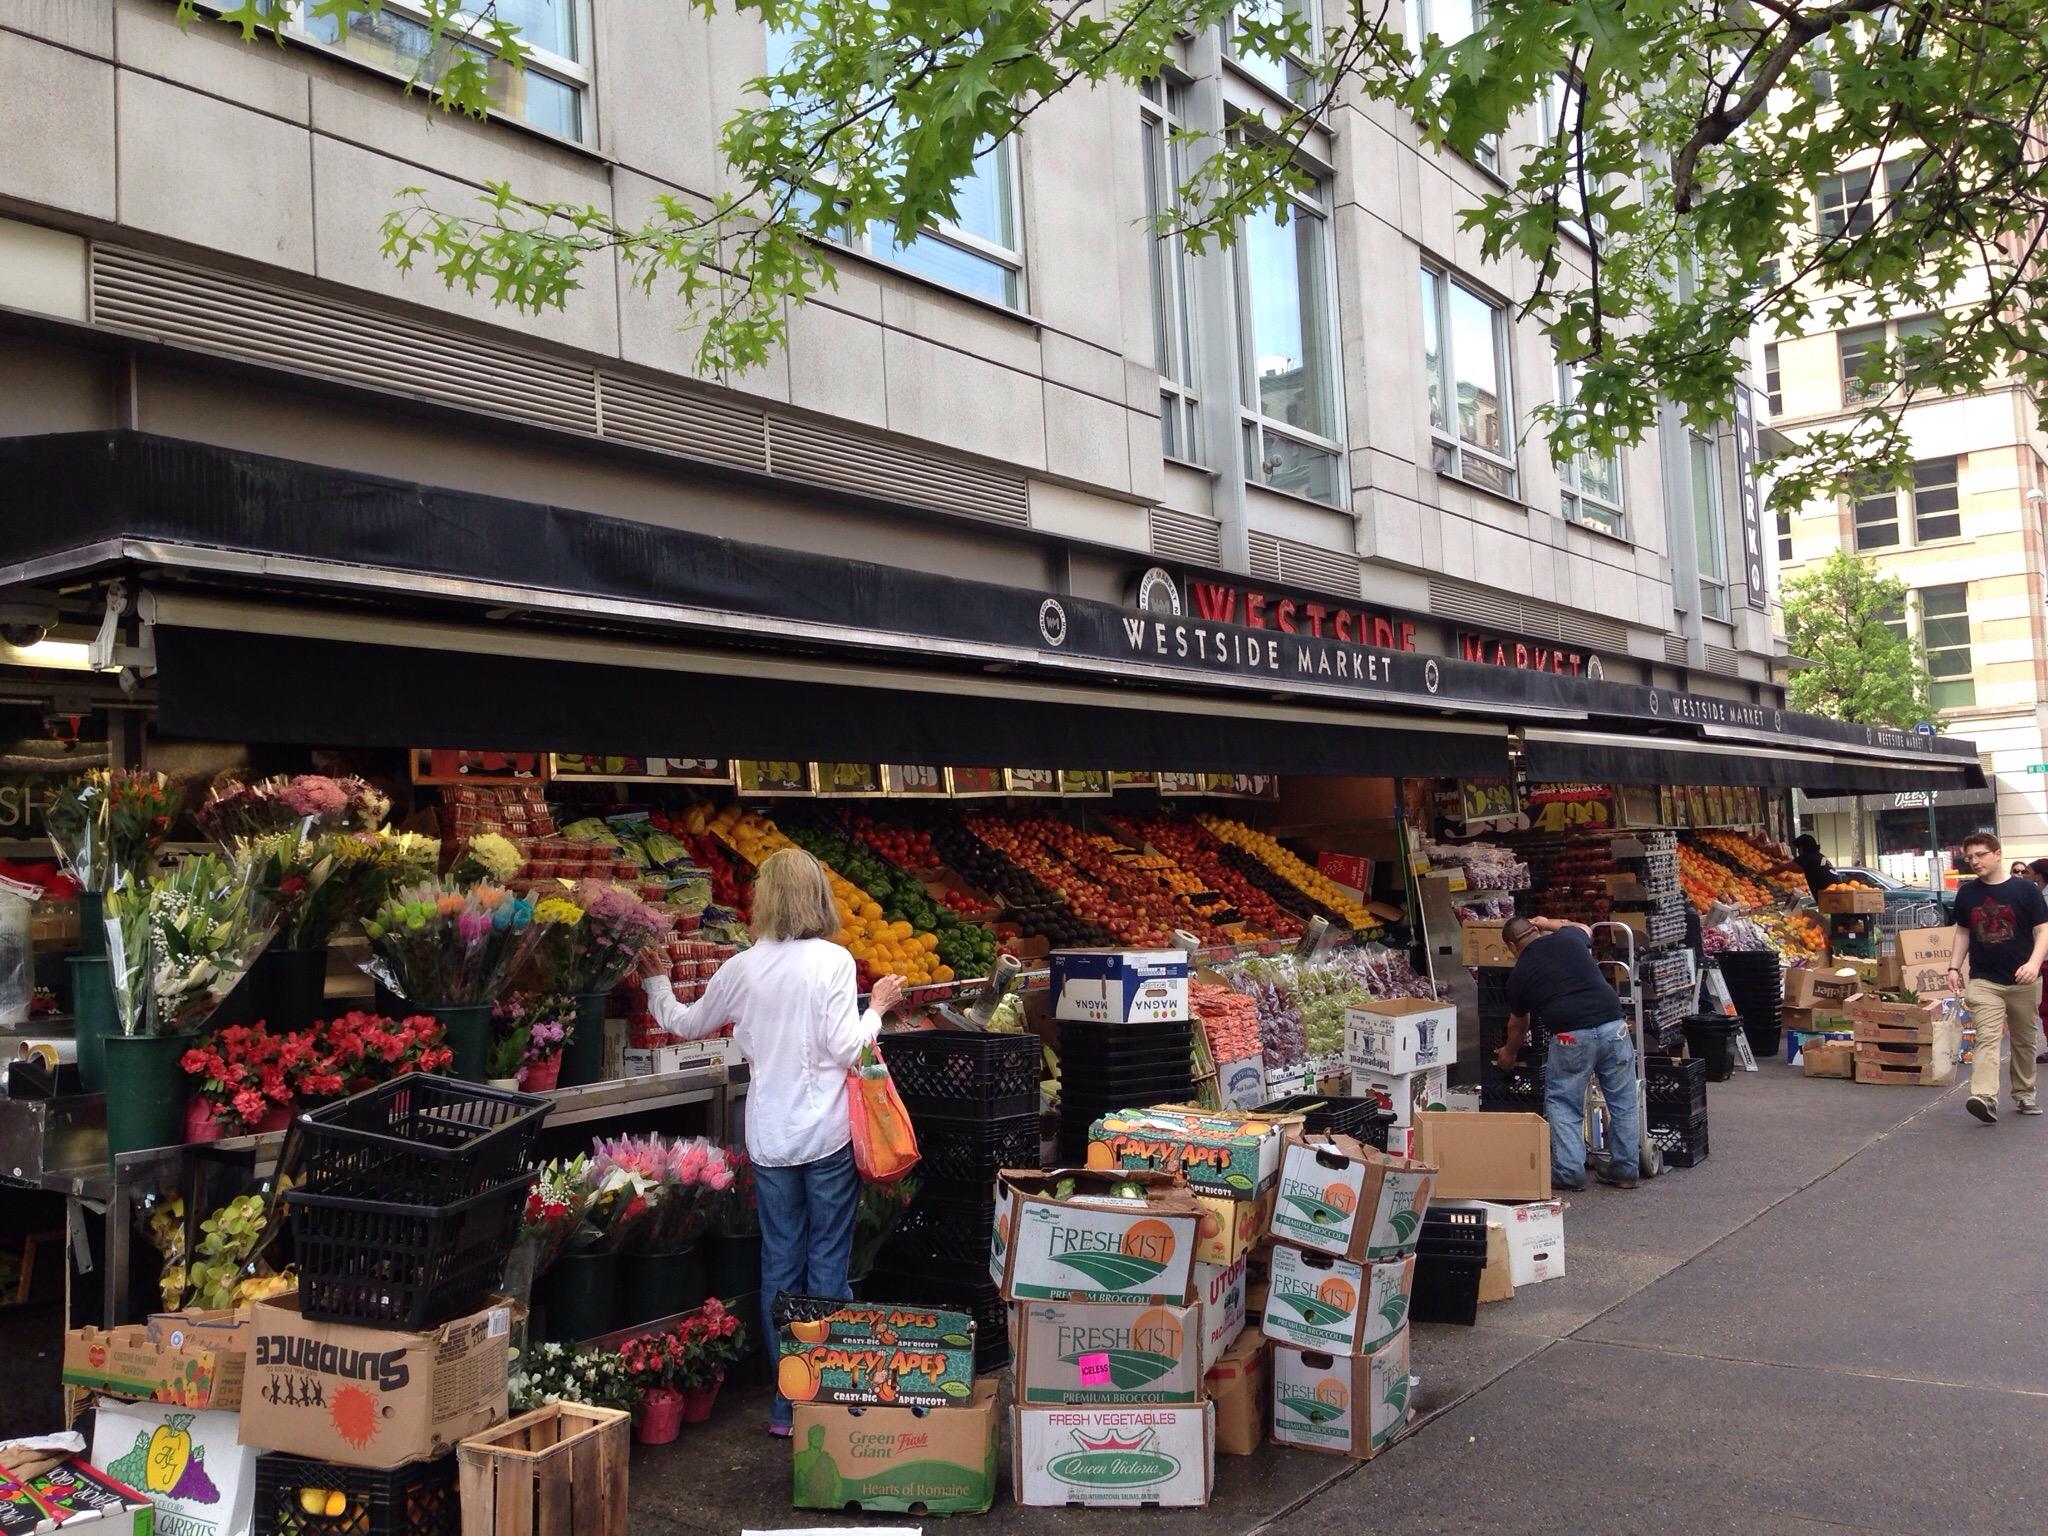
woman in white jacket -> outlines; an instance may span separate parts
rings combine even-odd
[[[770,1311],[779,1291],[844,1299],[853,1228],[861,1190],[852,1149],[846,1076],[902,993],[900,979],[885,975],[875,985],[868,1010],[858,1009],[854,958],[832,939],[841,927],[824,867],[802,849],[785,848],[763,862],[753,891],[753,946],[719,967],[699,1001],[684,1005],[673,996],[665,958],[649,950],[639,964],[651,1014],[668,1033],[686,1039],[701,1038],[732,1022],[735,1043],[751,1067],[745,1119],[762,1239],[761,1318],[764,1342],[773,1359],[776,1337]],[[792,1404],[777,1391],[772,1410],[771,1432],[791,1434]]]

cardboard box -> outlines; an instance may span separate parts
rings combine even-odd
[[[18,1482],[0,1472],[0,1536],[25,1536],[62,1527],[67,1536],[150,1536],[154,1528],[154,1507],[146,1495],[75,1455],[44,1472]]]
[[[255,1498],[256,1448],[237,1443],[238,1414],[219,1410],[192,1411],[161,1404],[132,1404],[103,1399],[96,1410],[91,1459],[94,1465],[153,1502],[155,1529],[181,1536],[245,1536],[251,1527]]]
[[[1881,1039],[1886,1031],[1904,1032],[1931,1040],[1933,1027],[1936,1021],[1947,1016],[1946,1010],[1936,1005],[1892,1002],[1869,996],[1858,996],[1846,1006],[1857,1039]]]
[[[67,1331],[61,1378],[65,1384],[132,1400],[163,1402],[190,1408],[234,1411],[241,1408],[248,1339],[247,1318],[205,1331],[174,1328],[153,1338],[150,1327],[133,1325],[103,1331],[91,1327]]]
[[[1123,1405],[1145,1403],[1193,1403],[1201,1401],[1203,1310],[1200,1302],[1182,1307],[1133,1307],[1128,1305],[1030,1302],[1011,1308],[1011,1335],[1016,1368],[1016,1402],[1025,1405]]]
[[[878,1302],[849,1302],[825,1317],[786,1324],[780,1335],[777,1378],[782,1394],[795,1402],[912,1407],[954,1407],[971,1399],[975,1380],[975,1319],[967,1313]]]
[[[1456,1055],[1456,1005],[1414,998],[1394,998],[1346,1007],[1346,1061],[1351,1070],[1405,1075],[1449,1064]]]
[[[624,1076],[628,1078],[679,1072],[715,1065],[736,1063],[740,1058],[736,1042],[729,1037],[718,1036],[651,1048],[629,1047],[623,1051]]]
[[[1018,1408],[1013,1411],[1014,1496],[1023,1506],[1200,1507],[1207,1504],[1214,1479],[1214,1408],[1205,1403],[1196,1405],[1107,1408]]]
[[[1953,925],[1929,928],[1900,930],[1895,938],[1901,973],[1896,985],[1924,997],[1949,992],[1947,970],[1956,957],[1955,932]]]
[[[1182,1305],[1194,1300],[1193,1261],[1202,1208],[1179,1180],[1160,1173],[1054,1169],[1043,1173],[1014,1171],[999,1175],[989,1271],[1007,1301],[1091,1301]],[[1124,1182],[1140,1185],[1144,1195],[1136,1199],[1112,1196],[1109,1189]],[[1073,1180],[1074,1194],[1062,1200],[1053,1191],[1065,1180]]]
[[[1553,1199],[1510,1203],[1477,1199],[1443,1200],[1440,1205],[1483,1211],[1490,1226],[1500,1225],[1505,1239],[1511,1285],[1518,1288],[1565,1276],[1566,1270],[1564,1218],[1564,1203]]]
[[[940,1410],[886,1406],[865,1407],[801,1402],[794,1404],[792,1479],[794,1508],[839,1511],[853,1507],[869,1512],[901,1512],[936,1515],[981,1513],[992,1507],[996,1485],[1000,1416],[997,1404],[997,1377],[979,1379],[966,1405]]]
[[[1269,1240],[1258,1245],[1245,1257],[1246,1276],[1245,1283],[1247,1313],[1262,1313],[1269,1298],[1271,1259],[1276,1245]]]
[[[1824,889],[1816,899],[1817,909],[1826,914],[1876,914],[1883,912],[1884,900],[1882,891],[1860,886],[1835,885]]]
[[[1481,1304],[1512,1300],[1515,1290],[1505,1227],[1498,1221],[1487,1222],[1487,1246],[1485,1264],[1481,1272],[1478,1300]]]
[[[1801,1054],[1804,1075],[1809,1078],[1850,1079],[1854,1076],[1855,1052],[1853,1042],[1827,1040],[1808,1044]]]
[[[1342,1355],[1365,1355],[1385,1344],[1406,1325],[1414,1274],[1415,1256],[1362,1265],[1283,1244],[1275,1245],[1271,1289],[1261,1328],[1269,1339],[1307,1349]]]
[[[1539,1114],[1498,1112],[1425,1111],[1416,1116],[1416,1158],[1438,1170],[1434,1191],[1439,1199],[1544,1200],[1551,1198],[1550,1137],[1548,1122]]]
[[[389,1468],[446,1454],[461,1440],[505,1418],[511,1329],[525,1309],[502,1297],[478,1312],[420,1333],[308,1321],[299,1315],[296,1294],[290,1293],[255,1305],[245,1395],[265,1406],[242,1420],[247,1445],[360,1467]]]
[[[1186,1020],[1189,1016],[1189,959],[1182,950],[1102,950],[1054,950],[1049,958],[1052,1017],[1057,1020],[1118,1023]]]
[[[1155,1108],[1125,1111],[1102,1117],[1091,1126],[1087,1160],[1090,1169],[1144,1169],[1183,1177],[1202,1206],[1195,1257],[1203,1263],[1228,1264],[1245,1254],[1266,1229],[1278,1177],[1282,1124],[1300,1124],[1300,1116],[1280,1119],[1235,1113]]]
[[[1409,1386],[1409,1335],[1405,1328],[1376,1353],[1362,1357],[1338,1356],[1275,1344],[1273,1356],[1274,1409],[1273,1438],[1277,1442],[1360,1459],[1371,1459],[1387,1446],[1407,1423]]]
[[[1898,990],[1902,981],[1902,963],[1897,953],[1886,953],[1870,959],[1849,956],[1837,957],[1837,969],[1855,971],[1863,987],[1870,990]]]
[[[1194,1268],[1198,1299],[1202,1308],[1201,1370],[1206,1373],[1246,1328],[1248,1256],[1244,1255],[1227,1265],[1213,1265],[1197,1261]]]
[[[1289,1142],[1284,1149],[1279,1192],[1271,1223],[1274,1238],[1355,1261],[1398,1257],[1414,1250],[1435,1181],[1435,1169],[1422,1163],[1386,1156],[1346,1136],[1323,1136],[1309,1142]]]
[[[1784,971],[1784,1006],[1790,1008],[1814,1008],[1822,1004],[1845,1002],[1862,990],[1862,982],[1853,972],[1838,973],[1807,966],[1796,966]]]
[[[1461,925],[1462,963],[1469,967],[1512,968],[1517,957],[1501,936],[1505,925],[1503,921],[1466,921]]]
[[[1215,1447],[1218,1454],[1253,1455],[1263,1446],[1269,1431],[1271,1402],[1270,1382],[1272,1346],[1262,1333],[1245,1332],[1232,1344],[1205,1376],[1204,1385],[1215,1414]]]
[[[1251,1110],[1268,1101],[1263,1057],[1254,1056],[1217,1064],[1220,1101],[1226,1110]]]
[[[1439,1067],[1402,1075],[1355,1071],[1350,1074],[1349,1091],[1352,1097],[1372,1099],[1395,1116],[1393,1129],[1406,1129],[1412,1126],[1416,1112],[1429,1109],[1443,1109],[1447,1087],[1447,1069]]]

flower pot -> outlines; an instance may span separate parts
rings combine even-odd
[[[703,1249],[695,1245],[668,1253],[622,1255],[613,1327],[622,1328],[696,1309],[706,1298],[706,1263]]]
[[[562,1054],[558,1081],[561,1086],[574,1086],[598,1081],[602,1078],[604,1053],[604,1022],[608,991],[576,994],[575,1024],[572,1036]]]
[[[518,1080],[522,1092],[537,1093],[552,1091],[559,1085],[562,1058],[559,1053],[543,1061],[525,1064]]]
[[[104,958],[108,949],[104,918],[104,897],[102,892],[80,890],[78,897],[79,928],[80,932],[79,955],[88,958]]]
[[[668,1444],[676,1439],[686,1415],[686,1395],[667,1389],[653,1389],[646,1394],[642,1406],[633,1419],[635,1440],[643,1444]]]
[[[703,1423],[709,1419],[723,1381],[723,1375],[707,1386],[689,1388],[684,1392],[681,1408],[681,1418],[684,1423]]]
[[[107,1139],[110,1164],[122,1152],[183,1144],[189,1081],[179,1062],[195,1037],[191,1032],[165,1035],[108,1035],[105,1044]]]
[[[189,1144],[208,1143],[230,1135],[258,1134],[285,1130],[289,1125],[293,1111],[291,1106],[271,1104],[261,1118],[252,1126],[230,1130],[223,1125],[213,1103],[196,1092],[191,1092],[185,1110],[185,1141]]]
[[[508,1092],[517,1092],[519,1088],[519,1078],[515,1077],[493,1077],[485,1080],[485,1085]]]
[[[483,1082],[487,1076],[491,1006],[487,1004],[433,1007],[427,1011],[442,1025],[445,1043],[454,1054],[448,1074],[458,1079],[471,1082]]]
[[[744,1235],[719,1234],[708,1244],[706,1284],[708,1293],[728,1302],[733,1299],[759,1290],[761,1279],[761,1238],[758,1232]]]
[[[118,1028],[109,962],[103,951],[97,955],[79,955],[70,959],[75,1036],[79,1074],[84,1091],[104,1092],[105,1080],[104,1040]]]
[[[261,973],[257,1005],[273,1034],[303,1031],[313,1025],[325,998],[328,952],[326,945],[304,948],[283,948],[273,945],[258,959],[257,968]]]
[[[610,1250],[597,1252],[563,1254],[536,1285],[536,1295],[545,1313],[548,1340],[573,1343],[599,1336],[612,1330],[620,1255]]]

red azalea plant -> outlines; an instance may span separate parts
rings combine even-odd
[[[184,1071],[197,1080],[196,1092],[207,1102],[223,1135],[240,1135],[255,1127],[274,1107],[289,1106],[293,1097],[292,1073],[308,1051],[305,1037],[297,1034],[273,1035],[261,1021],[249,1026],[232,1026],[215,1031],[205,1042],[188,1050],[180,1060]]]
[[[690,1348],[679,1328],[632,1337],[621,1344],[619,1354],[634,1382],[646,1394],[679,1393],[694,1384],[690,1379]]]
[[[296,1068],[295,1083],[301,1096],[310,1100],[343,1097],[412,1071],[443,1072],[452,1064],[452,1051],[442,1043],[441,1025],[429,1015],[415,1015],[399,1021],[364,1011],[353,1011],[317,1025],[309,1033],[308,1049]]]
[[[744,1324],[715,1297],[707,1300],[699,1310],[685,1318],[676,1329],[685,1344],[687,1387],[706,1388],[718,1385],[744,1352],[746,1341]]]

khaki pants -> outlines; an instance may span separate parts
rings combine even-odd
[[[1997,1100],[1999,1089],[1999,1056],[2001,1043],[2009,1047],[2011,1092],[2015,1100],[2032,1100],[2036,1093],[2036,1055],[2039,1048],[2041,983],[2003,985],[1974,977],[1967,983],[1966,998],[1975,1032],[1971,1082],[1971,1095]]]

